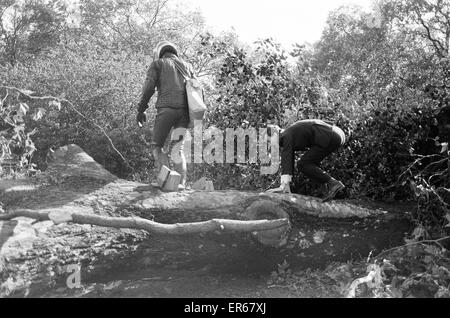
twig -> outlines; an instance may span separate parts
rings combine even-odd
[[[433,162],[427,165],[422,171],[423,172],[428,169],[434,165],[440,164],[445,162],[445,161],[449,160],[448,157],[446,157],[438,161]]]
[[[441,177],[445,174],[447,174],[450,172],[447,169],[443,171],[432,175],[428,178],[428,183],[431,183],[431,180],[435,177]]]
[[[437,156],[441,157],[443,156],[439,155],[434,154],[432,155],[422,156],[422,155],[417,159],[401,174],[399,176],[397,179],[397,184],[403,176],[407,173],[411,171],[411,170],[415,165],[419,163],[424,159],[426,159]],[[444,159],[437,161],[430,164],[425,168],[422,170],[425,170],[430,166],[436,163],[440,163],[444,160],[446,160],[447,159]]]
[[[440,203],[446,207],[450,206],[449,205],[449,204],[445,202],[443,198],[436,192],[435,188],[428,183],[424,180],[423,181],[425,184],[430,190],[437,198],[440,202]]]
[[[398,250],[403,248],[420,244],[433,243],[438,245],[443,248],[442,244],[439,242],[450,239],[450,235],[446,237],[435,240],[426,240],[415,242],[410,243],[400,246],[389,249],[385,251],[384,251],[375,257],[375,259],[377,259],[393,251]]]
[[[272,188],[272,187],[277,181],[277,179],[275,179],[266,189],[265,188],[263,192],[265,192]]]

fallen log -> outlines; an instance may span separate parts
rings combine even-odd
[[[137,268],[208,268],[212,271],[250,273],[272,271],[284,260],[293,266],[302,268],[324,266],[330,262],[366,257],[370,253],[401,244],[405,233],[411,226],[406,212],[342,201],[322,203],[320,199],[293,194],[273,194],[233,191],[189,191],[165,193],[144,184],[120,179],[108,172],[77,146],[69,145],[56,150],[47,171],[35,181],[27,180],[0,181],[0,199],[6,212],[17,214],[3,215],[0,224],[0,296],[34,294],[45,288],[62,285],[70,273],[67,269],[69,265],[80,264],[83,281],[94,280],[105,274],[116,276],[123,272]],[[288,218],[292,228],[284,227]],[[241,233],[243,228],[250,233]]]

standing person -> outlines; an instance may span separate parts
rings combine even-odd
[[[320,164],[322,160],[340,148],[345,143],[346,139],[344,132],[338,127],[316,119],[298,121],[286,129],[280,131],[281,163],[282,169],[281,184],[279,188],[267,191],[272,192],[290,193],[290,184],[294,171],[295,151],[306,151],[302,156],[298,164],[299,170],[314,181],[318,183],[323,184],[328,188],[328,192],[324,196],[324,201],[332,200],[337,193],[346,187],[341,182],[333,178],[320,168]]]
[[[155,92],[155,88],[158,92],[158,96],[155,106],[157,110],[153,132],[152,151],[155,161],[156,175],[158,174],[163,164],[168,165],[168,155],[163,150],[164,145],[172,129],[186,129],[189,124],[189,116],[185,84],[185,80],[182,74],[178,71],[177,66],[193,77],[194,75],[190,66],[178,56],[178,50],[176,46],[170,42],[166,41],[159,42],[155,49],[155,59],[149,67],[138,106],[137,122],[141,126],[146,120],[145,110],[149,107],[148,102]],[[180,190],[184,190],[186,179],[186,173],[187,169],[185,155],[184,157],[183,147],[180,146],[179,161],[174,163],[174,169],[181,175]],[[152,185],[157,186],[158,184],[154,181]],[[181,137],[183,140],[178,140],[183,142],[185,137]]]

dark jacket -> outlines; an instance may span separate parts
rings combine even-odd
[[[185,79],[176,68],[175,63],[177,63],[192,77],[193,73],[189,65],[171,53],[166,53],[162,58],[154,61],[149,67],[138,107],[138,112],[144,112],[148,107],[148,103],[157,88],[158,96],[156,103],[156,108],[163,108],[167,107],[172,108],[187,108],[187,99],[185,85]]]
[[[325,148],[328,145],[331,138],[331,133],[333,125],[327,123],[321,120],[311,119],[299,121],[293,124],[283,131],[283,132],[280,136],[280,146],[286,149],[289,145],[295,151],[303,151],[315,145],[317,145]]]
[[[282,161],[282,169],[284,174],[293,174],[294,156],[296,151],[304,151],[314,146],[318,146],[323,148],[327,148],[334,133],[333,130],[333,125],[317,119],[312,119],[310,120],[302,120],[295,123],[283,131],[280,136],[280,147],[282,147],[281,153]],[[345,142],[345,136],[341,136],[343,142]]]

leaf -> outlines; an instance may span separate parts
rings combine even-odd
[[[437,298],[450,298],[450,293],[449,289],[442,286],[439,286],[439,290],[436,293],[434,297]]]
[[[18,126],[17,125],[14,129],[14,132],[18,135],[23,134],[24,130],[25,130],[25,126],[23,124]]]
[[[289,263],[285,260],[282,262],[284,263],[278,264],[278,267],[279,271],[285,271],[288,267],[289,269]]]
[[[415,228],[412,234],[412,239],[418,241],[420,239],[425,237],[426,236],[426,232],[424,228],[421,226],[419,226]]]
[[[61,102],[58,100],[53,100],[49,102],[49,106],[51,107],[55,107],[59,110],[61,110]]]
[[[357,279],[353,281],[348,289],[347,293],[346,298],[356,298],[356,292],[358,287],[363,284],[370,284],[369,288],[372,288],[374,284],[374,280],[376,280],[376,276],[378,275],[378,271],[375,269],[371,271],[370,271],[367,276]]]
[[[35,127],[31,132],[27,133],[28,138],[29,137],[33,135],[37,132],[37,130]]]
[[[19,105],[18,114],[26,115],[27,111],[28,113],[29,107],[28,105],[24,103],[20,103]]]
[[[448,144],[449,143],[442,143],[441,146],[442,147],[440,153],[444,153],[448,151],[449,151]]]
[[[23,121],[23,115],[21,114],[16,114],[18,115],[14,115],[12,119],[13,119],[13,123],[15,124],[22,123]]]
[[[45,113],[45,109],[43,108],[38,108],[34,114],[33,116],[33,120],[37,121],[42,118]]]

